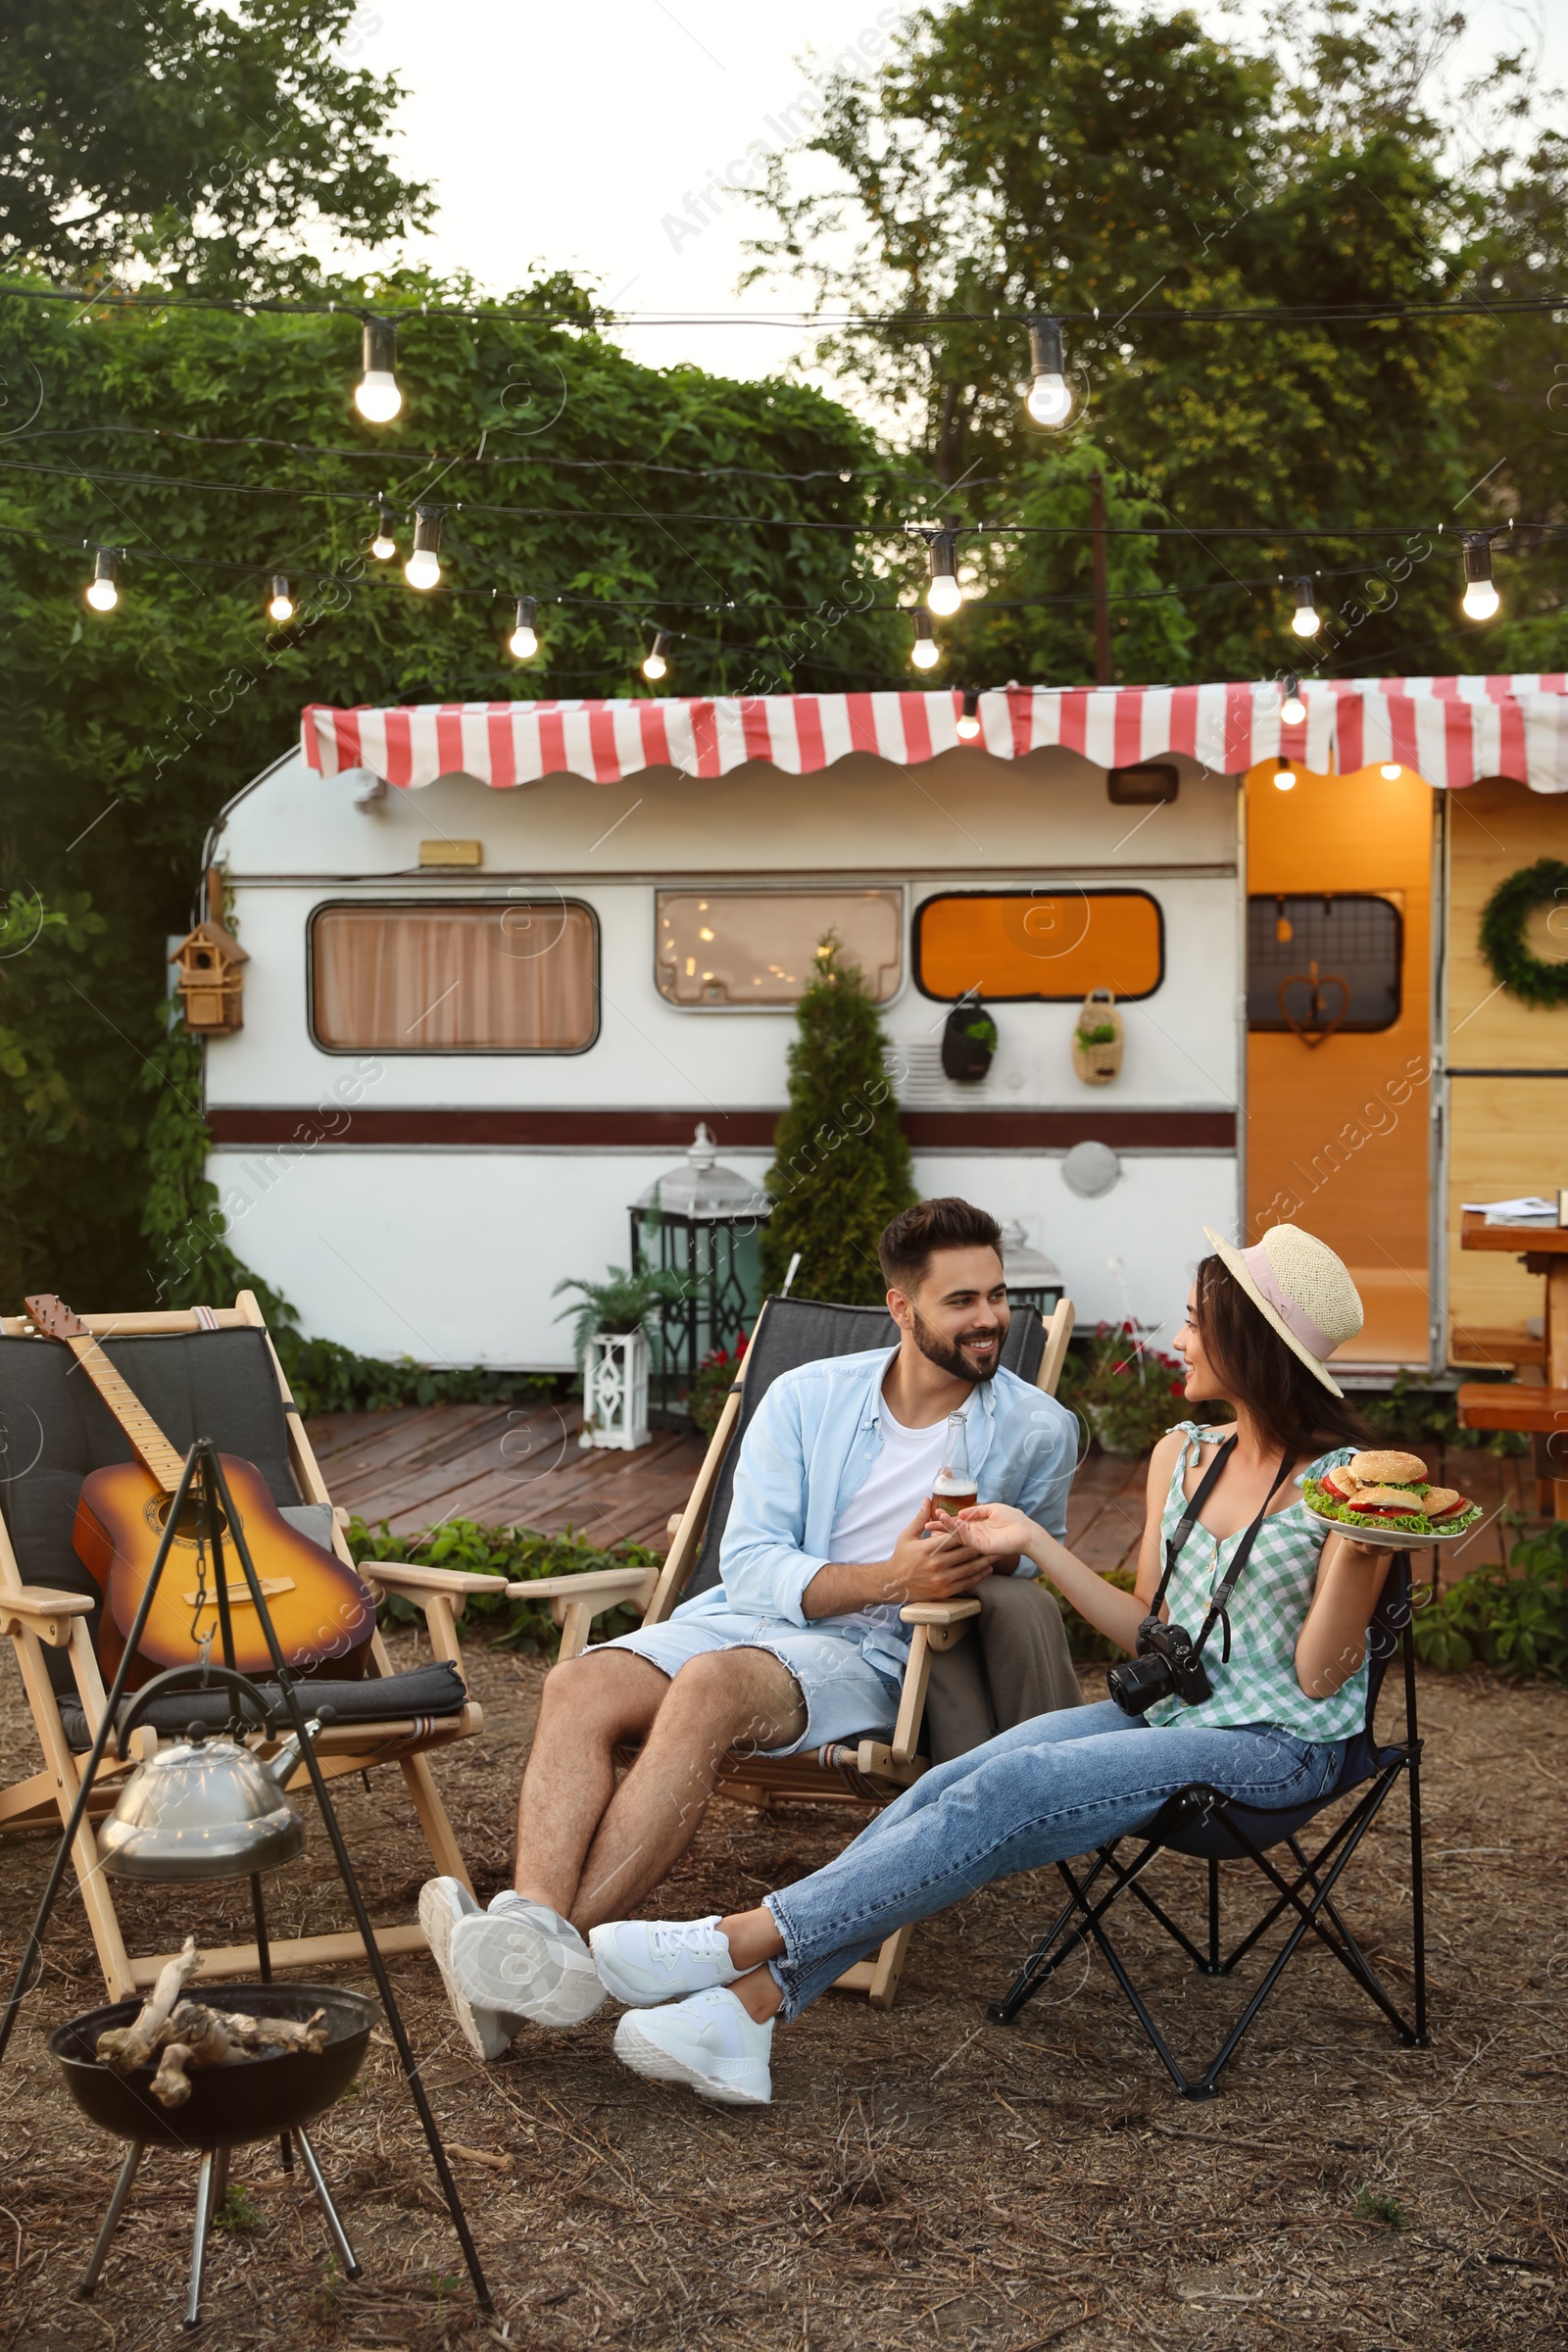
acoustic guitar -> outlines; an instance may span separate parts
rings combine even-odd
[[[74,1547],[104,1595],[96,1646],[106,1676],[118,1670],[158,1551],[185,1463],[82,1323],[57,1297],[28,1297],[26,1306],[36,1331],[67,1345],[121,1427],[137,1459],[92,1471],[83,1483],[74,1527]],[[225,1454],[219,1456],[285,1660],[301,1676],[326,1671],[343,1680],[362,1676],[375,1625],[374,1598],[353,1570],[283,1519],[261,1473],[248,1461]],[[166,1668],[200,1662],[208,1637],[213,1662],[223,1663],[214,1559],[204,1514],[220,1506],[188,1494],[126,1684],[133,1689]],[[219,1525],[237,1670],[252,1678],[272,1673],[272,1659],[225,1519]]]

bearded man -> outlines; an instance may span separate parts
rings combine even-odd
[[[952,1413],[965,1414],[968,1467],[982,1502],[1012,1504],[1061,1539],[1078,1445],[1074,1416],[999,1363],[1009,1316],[998,1222],[963,1200],[926,1200],[892,1220],[878,1248],[899,1346],[807,1364],[781,1375],[766,1391],[742,1444],[720,1553],[721,1584],[680,1605],[665,1622],[616,1638],[550,1670],[521,1790],[514,1886],[483,1911],[456,1879],[433,1879],[423,1889],[419,1914],[466,2039],[486,2060],[501,2056],[524,2021],[559,2028],[582,2022],[606,1997],[585,1938],[594,1926],[626,1917],[668,1873],[696,1835],[725,1753],[739,1743],[776,1757],[892,1732],[909,1638],[900,1607],[975,1593],[1004,1639],[984,1648],[1008,1664],[1013,1694],[966,1737],[974,1740],[1078,1694],[1054,1604],[1022,1579],[1005,1608],[995,1578],[1015,1568],[950,1540],[938,1549],[931,1502]],[[640,1755],[616,1785],[615,1749],[640,1742]]]

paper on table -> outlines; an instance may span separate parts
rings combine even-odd
[[[1531,1223],[1555,1227],[1558,1221],[1558,1204],[1556,1200],[1541,1196],[1527,1196],[1508,1200],[1486,1202],[1466,1201],[1461,1204],[1466,1213],[1485,1213],[1488,1223],[1497,1225]]]

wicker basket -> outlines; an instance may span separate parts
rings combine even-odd
[[[1073,1034],[1072,1055],[1075,1074],[1085,1085],[1098,1086],[1111,1083],[1121,1072],[1124,1050],[1124,1024],[1111,991],[1098,988],[1087,995]]]

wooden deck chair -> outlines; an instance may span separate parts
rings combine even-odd
[[[80,1785],[78,1766],[105,1712],[106,1690],[93,1644],[99,1592],[72,1546],[72,1524],[82,1480],[93,1467],[133,1458],[119,1426],[63,1346],[36,1337],[19,1318],[0,1318],[0,1625],[12,1641],[42,1751],[42,1769],[0,1791],[0,1834],[67,1822]],[[198,1434],[257,1465],[280,1508],[308,1534],[348,1561],[344,1512],[334,1510],[256,1299],[245,1291],[233,1308],[86,1316],[82,1319],[172,1442],[183,1451]],[[456,1626],[470,1593],[495,1590],[494,1578],[379,1562],[366,1581],[400,1592],[422,1611],[432,1664],[397,1674],[377,1633],[365,1682],[312,1685],[336,1714],[315,1744],[326,1777],[398,1763],[437,1871],[467,1881],[466,1865],[432,1776],[428,1752],[480,1732],[482,1712],[467,1694]],[[72,1858],[111,2000],[125,1998],[152,1983],[168,1955],[128,1955],[93,1833],[135,1761],[117,1763],[110,1746]],[[189,1692],[154,1702],[152,1720],[131,1735],[139,1753],[211,1711],[215,1724],[227,1718],[227,1699]],[[274,1966],[298,1968],[364,1956],[361,1936],[353,1931],[272,1941]],[[257,1947],[248,1943],[208,1951],[201,1974],[215,1978],[255,1974]],[[384,1953],[424,1949],[418,1926],[400,1923],[375,1932]],[[302,1767],[290,1787],[307,1785]]]
[[[765,1299],[685,1510],[671,1525],[671,1545],[642,1622],[662,1623],[680,1601],[719,1583],[719,1545],[729,1511],[739,1446],[763,1394],[779,1375],[804,1363],[894,1344],[899,1334],[886,1310],[773,1298]],[[960,1640],[980,1603],[964,1599],[907,1604],[900,1615],[913,1630],[892,1738],[866,1738],[778,1760],[733,1751],[720,1768],[718,1792],[760,1806],[811,1800],[878,1810],[928,1769],[917,1750],[934,1650],[948,1649]],[[1054,1396],[1076,1315],[1065,1298],[1049,1317],[1015,1311],[1001,1359],[1008,1369]],[[607,1571],[604,1594],[575,1593],[590,1578],[557,1579],[574,1592],[552,1598],[553,1613],[564,1628],[560,1657],[578,1656],[587,1645],[591,1617],[628,1597],[632,1571]],[[876,2007],[892,2007],[911,1930],[905,1928],[888,1938],[875,1958],[857,1963],[837,1981],[841,1989],[866,1992]],[[537,1596],[541,1586],[524,1582],[510,1588],[517,1596]]]

